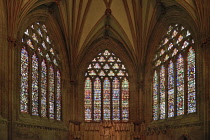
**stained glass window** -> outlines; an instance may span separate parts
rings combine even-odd
[[[25,31],[21,40],[22,46],[23,46],[20,51],[20,75],[21,73],[20,80],[20,111],[23,113],[29,113],[33,115],[44,117],[49,117],[47,118],[61,120],[62,115],[61,94],[62,96],[61,89],[61,74],[60,70],[61,63],[54,44],[53,40],[51,40],[51,36],[47,30],[47,26],[42,23],[36,22],[28,27]]]
[[[20,105],[20,111],[23,112],[27,112],[29,111],[28,108],[29,97],[28,92],[29,84],[28,86],[29,76],[28,78],[29,74],[29,62],[28,53],[25,47],[23,47],[21,51],[21,87],[20,100],[21,98]]]
[[[47,68],[45,60],[43,60],[41,64],[41,68],[42,66],[41,71],[41,115],[42,117],[46,117],[47,113],[47,96],[46,98],[47,90]]]
[[[38,115],[38,59],[35,53],[34,54],[32,57],[32,114],[34,115]]]
[[[160,75],[160,119],[164,119],[165,117],[165,70],[164,66],[161,66]]]
[[[113,111],[113,115],[111,116],[113,116],[113,120],[120,120],[120,83],[118,79],[118,78],[115,77],[112,84],[113,88],[112,102],[113,106],[112,107]]]
[[[91,118],[92,112],[92,83],[90,78],[88,77],[87,76],[85,83],[85,100],[84,98],[85,102],[85,120],[91,120],[92,116]]]
[[[57,91],[56,98],[56,102],[57,108],[56,106],[57,109],[57,113],[56,111],[57,114],[57,118],[56,116],[57,120],[61,120],[61,75],[59,70],[57,70]]]
[[[94,84],[94,120],[97,121],[101,120],[101,82],[99,78],[96,78]]]
[[[103,92],[103,116],[104,120],[110,120],[111,109],[110,98],[111,100],[110,95],[110,91],[111,87],[110,82],[107,76],[104,81],[103,90],[104,94]]]
[[[103,120],[122,121],[129,121],[129,88],[128,73],[126,67],[119,58],[109,51],[105,50],[97,55],[88,66],[85,73],[86,79],[85,77],[84,96],[84,105],[85,121],[99,121]]]
[[[173,24],[169,26],[168,30],[161,41],[157,48],[157,50],[154,56],[153,62],[154,66],[153,85],[153,98],[152,96],[153,102],[153,120],[165,119],[173,117],[192,113],[196,111],[196,69],[195,71],[196,66],[195,59],[196,53],[194,47],[194,41],[192,35],[188,29],[181,25],[177,24]]]
[[[54,69],[52,65],[51,65],[49,69],[49,116],[52,120],[54,117]]]
[[[157,120],[158,118],[158,76],[156,71],[155,69],[153,80],[153,116],[154,120]]]
[[[187,60],[188,64],[187,62],[187,69],[188,85],[188,113],[196,112],[196,99],[195,84],[195,52],[193,48],[191,47],[189,50],[187,58],[188,62]]]
[[[121,100],[122,104],[122,120],[124,120],[128,121],[129,117],[129,105],[128,107],[129,103],[128,105],[129,101],[129,83],[127,79],[125,78],[124,77],[122,84],[122,102]]]
[[[173,117],[174,115],[174,66],[172,61],[169,62],[168,71],[168,117]]]
[[[177,62],[177,115],[181,115],[184,114],[184,61],[182,56],[181,53],[178,57]]]

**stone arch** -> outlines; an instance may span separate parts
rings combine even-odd
[[[84,103],[83,105],[84,99],[84,83],[85,77],[84,75],[89,63],[90,63],[95,56],[97,56],[98,53],[106,49],[107,49],[112,52],[121,59],[124,64],[127,68],[129,75],[129,82],[133,84],[130,85],[130,112],[136,112],[137,107],[133,107],[139,102],[137,97],[134,97],[134,94],[136,94],[137,90],[136,91],[137,85],[137,80],[135,75],[136,75],[135,67],[131,59],[126,51],[125,52],[121,43],[117,42],[111,38],[101,38],[100,40],[96,40],[91,46],[89,50],[88,50],[82,55],[80,55],[81,58],[79,64],[77,68],[77,81],[79,82],[76,82],[77,86],[77,92],[76,90],[75,100],[79,102],[77,102],[75,107],[78,107],[74,110],[76,111],[77,109],[77,112],[73,113],[77,116],[81,116],[81,118],[74,118],[79,120],[77,121],[84,121]],[[136,113],[137,114],[132,113],[132,115],[130,117],[131,120],[133,120],[137,119],[138,114]]]

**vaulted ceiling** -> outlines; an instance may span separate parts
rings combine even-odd
[[[15,27],[15,23],[17,23],[26,15],[34,10],[38,9],[42,6],[51,7],[56,7],[54,12],[56,19],[58,22],[64,38],[71,61],[76,61],[82,52],[95,40],[105,35],[111,36],[123,44],[125,50],[135,65],[140,65],[144,60],[146,53],[147,46],[149,38],[151,34],[156,23],[161,15],[161,10],[175,5],[183,9],[195,20],[206,20],[201,17],[207,8],[203,7],[202,0],[196,1],[198,0],[17,0],[19,1],[14,0],[10,2],[7,1],[8,13],[8,21],[12,26],[11,31]]]

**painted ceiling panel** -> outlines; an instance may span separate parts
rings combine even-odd
[[[126,13],[125,10],[123,2],[119,0],[113,0],[112,4],[111,5],[112,14],[116,19],[122,27],[123,28],[131,43],[134,50],[134,39],[133,41],[131,30],[129,24],[128,18]]]
[[[81,35],[81,39],[79,41],[78,46],[79,50],[81,48],[83,43],[86,39],[86,38],[92,29],[102,16],[104,16],[104,15],[106,8],[106,7],[103,1],[101,0],[93,0],[88,11],[87,12],[86,20],[84,22],[84,27],[79,27],[82,28],[83,28]]]
[[[132,0],[127,0],[130,13],[133,25],[135,23],[134,18],[133,7]],[[136,30],[135,29],[135,25],[134,28],[135,32]]]

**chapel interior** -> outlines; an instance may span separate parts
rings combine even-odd
[[[0,62],[1,66],[0,73],[0,140],[210,140],[210,134],[210,4],[210,0],[0,0]]]

